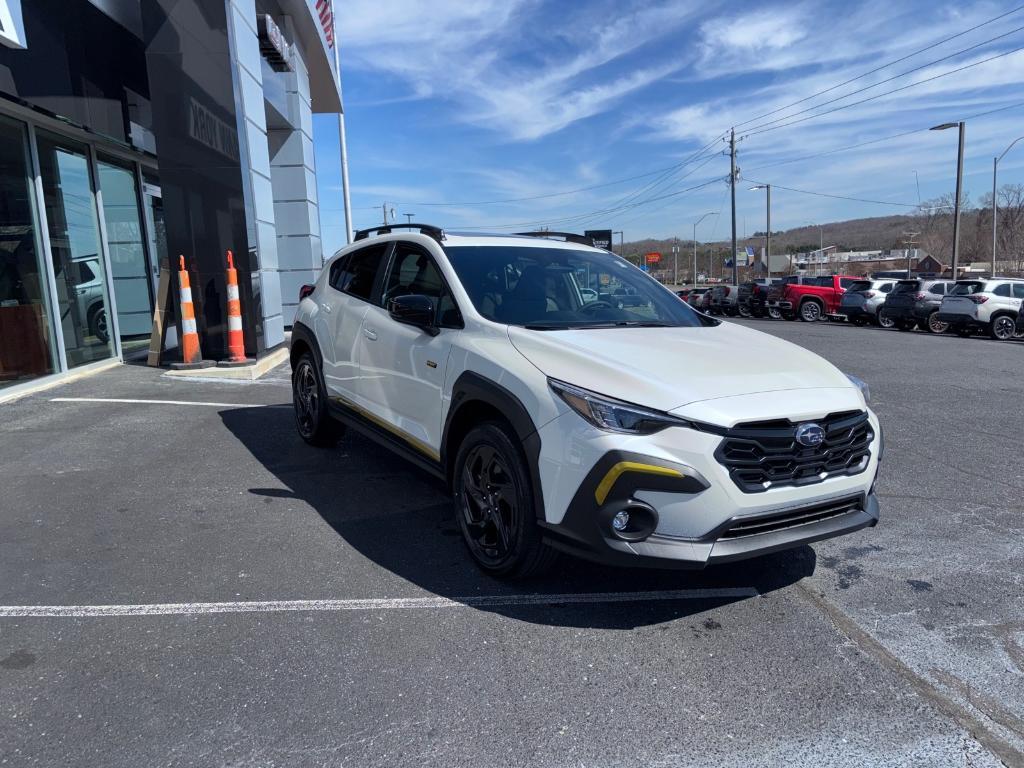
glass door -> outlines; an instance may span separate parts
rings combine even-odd
[[[0,388],[55,371],[54,350],[47,306],[47,281],[41,258],[28,166],[27,139],[25,125],[0,117]]]
[[[139,206],[139,198],[134,167],[100,156],[97,162],[99,182],[118,322],[122,353],[127,358],[134,352],[147,349],[152,323],[151,267],[147,255]]]
[[[97,216],[86,146],[38,130],[37,148],[56,287],[58,308],[68,368],[72,368],[93,361],[110,358],[114,353],[109,323],[107,285]]]

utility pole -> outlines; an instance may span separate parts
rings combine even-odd
[[[911,276],[911,255],[914,244],[914,238],[918,236],[921,232],[904,232],[903,234],[906,239],[904,242],[908,246],[907,251],[907,272],[906,276],[909,280]]]
[[[736,166],[736,152],[735,131],[733,127],[730,132],[730,169],[731,209],[731,257],[733,261],[733,281],[734,285],[738,285],[738,266],[736,254],[737,250],[736,221],[736,177],[737,173]]]
[[[389,222],[388,221],[388,211],[387,202],[385,201],[382,205],[383,216],[383,220],[384,226],[388,226]]]

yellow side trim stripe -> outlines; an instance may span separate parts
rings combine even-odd
[[[599,505],[603,504],[614,485],[621,475],[627,472],[633,472],[673,477],[686,477],[683,473],[674,469],[655,465],[625,461],[616,464],[610,468],[595,490],[595,499]]]
[[[440,453],[430,446],[351,401],[335,394],[333,398],[337,402],[367,419],[400,439],[414,449],[436,462],[440,460]]]

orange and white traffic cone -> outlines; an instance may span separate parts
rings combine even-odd
[[[214,364],[202,359],[191,291],[189,274],[186,268],[184,255],[180,255],[178,279],[179,283],[179,297],[182,334],[181,347],[183,362],[172,364],[171,368],[182,369],[190,369],[208,367]]]
[[[248,365],[254,363],[252,359],[246,358],[244,344],[244,340],[237,275],[237,271],[234,266],[232,250],[227,250],[227,295],[228,353],[228,360],[219,362],[218,365],[225,366]]]

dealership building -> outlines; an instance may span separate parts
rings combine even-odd
[[[0,0],[0,396],[46,376],[62,376],[145,354],[149,344],[162,264],[170,267],[169,296],[177,296],[177,255],[186,256],[203,356],[216,361],[227,356],[226,250],[234,251],[239,283],[246,354],[262,358],[283,345],[301,284],[313,281],[323,262],[312,133],[312,113],[341,113],[341,93],[334,49],[332,7],[326,0]],[[176,347],[177,332],[171,322],[165,348]]]

